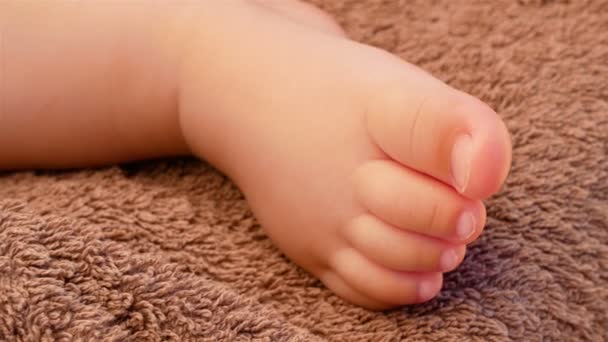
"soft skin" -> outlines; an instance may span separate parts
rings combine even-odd
[[[3,74],[1,94],[3,123],[0,134],[0,167],[7,169],[85,167],[163,156],[192,154],[206,160],[233,179],[242,190],[257,218],[276,245],[295,262],[319,278],[327,287],[346,300],[375,310],[430,300],[441,290],[443,273],[455,269],[465,256],[466,246],[480,235],[486,220],[483,200],[500,189],[509,169],[511,157],[509,134],[499,116],[483,102],[438,80],[426,72],[382,50],[349,40],[336,23],[318,9],[295,0],[258,1],[228,0],[223,1],[133,2],[37,2],[5,1],[0,4]]]

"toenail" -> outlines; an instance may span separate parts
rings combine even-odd
[[[456,252],[452,249],[444,251],[441,255],[440,260],[440,267],[442,271],[447,271],[451,270],[457,266],[458,258]]]
[[[475,230],[475,219],[472,213],[465,211],[460,216],[458,220],[457,225],[456,231],[457,235],[460,240],[466,240],[470,238],[474,234]]]
[[[472,139],[470,135],[467,134],[463,134],[458,136],[455,140],[451,156],[451,170],[453,185],[461,194],[465,190],[468,182],[470,169],[469,171],[472,155]]]
[[[435,282],[428,280],[424,280],[426,281],[421,281],[418,286],[418,296],[420,301],[422,302],[427,301],[431,299],[435,296],[436,292],[436,287]]]

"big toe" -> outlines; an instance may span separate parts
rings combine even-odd
[[[386,86],[378,88],[368,111],[368,128],[373,139],[388,156],[406,166],[426,174],[452,186],[464,196],[475,199],[484,199],[499,190],[509,170],[511,159],[511,146],[509,134],[503,122],[497,114],[483,102],[472,96],[452,88],[412,65],[400,62],[398,76]]]

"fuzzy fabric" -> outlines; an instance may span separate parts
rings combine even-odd
[[[604,0],[555,1],[549,0],[315,0],[316,4],[335,15],[353,39],[385,48],[426,69],[452,85],[477,96],[491,104],[506,121],[513,137],[514,153],[512,172],[502,192],[488,201],[488,222],[484,235],[470,247],[463,265],[447,276],[441,296],[426,304],[378,313],[347,304],[328,291],[321,283],[282,256],[265,236],[235,185],[202,162],[191,160],[165,160],[91,170],[7,173],[0,175],[0,341],[243,341],[247,340],[278,341],[603,341],[608,339],[608,61],[608,2]]]

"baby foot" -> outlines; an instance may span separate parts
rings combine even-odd
[[[295,262],[321,279],[326,286],[345,299],[366,307],[376,309],[427,301],[435,296],[442,286],[442,273],[453,270],[463,259],[467,245],[478,237],[485,223],[485,209],[481,201],[499,189],[508,171],[511,155],[509,135],[498,115],[478,99],[450,87],[423,71],[383,51],[345,39],[335,30],[305,25],[301,20],[250,2],[224,1],[206,18],[183,65],[179,104],[181,125],[185,138],[194,153],[206,159],[230,176],[243,191],[259,221],[276,245]]]

